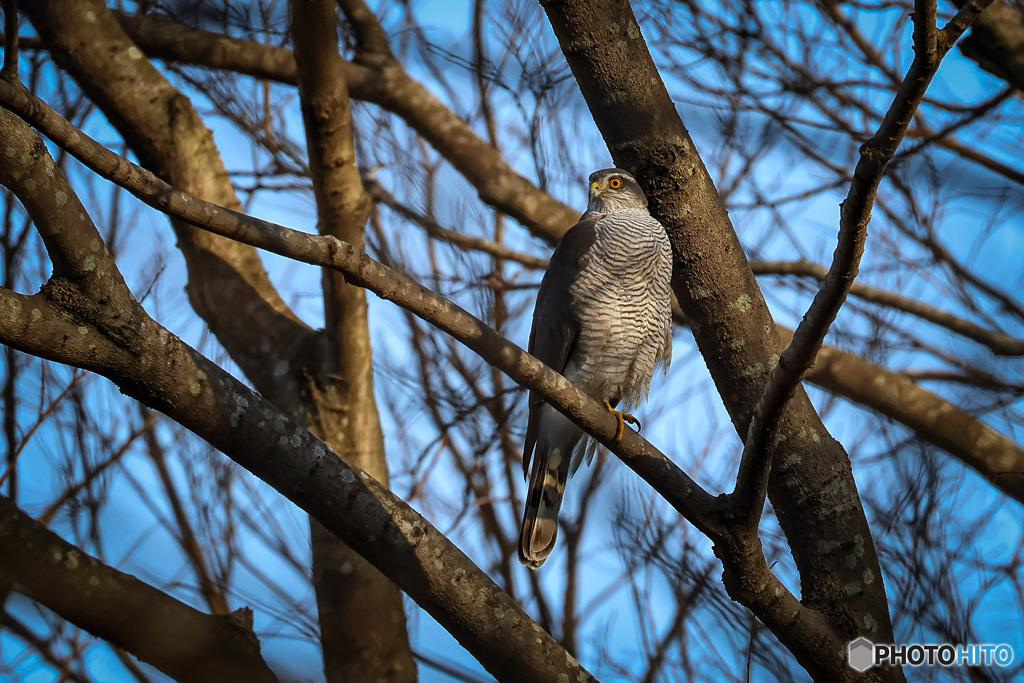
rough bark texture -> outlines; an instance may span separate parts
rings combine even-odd
[[[676,293],[703,356],[738,433],[745,439],[753,409],[781,352],[779,336],[721,200],[661,80],[628,2],[542,2],[566,57],[616,164],[633,172],[647,193],[653,214],[663,222],[672,240],[676,259]],[[801,388],[784,407],[770,458],[777,464],[770,480],[769,495],[792,550],[801,578],[802,604],[825,615],[845,640],[863,635],[879,642],[890,642],[892,630],[877,557],[846,452],[828,433]],[[725,583],[731,594],[752,609],[814,675],[849,675],[838,655],[824,671],[822,657],[805,643],[792,642],[779,620],[768,613],[775,607],[729,568],[744,566],[751,549],[715,547],[726,567]],[[880,679],[901,679],[900,671],[874,671]]]
[[[554,373],[537,371],[536,362],[463,312],[429,292],[382,268],[348,245],[344,245],[329,237],[314,237],[206,205],[173,190],[77,132],[65,122],[60,122],[40,101],[33,104],[25,94],[14,96],[13,88],[0,88],[5,104],[22,113],[92,169],[127,188],[154,207],[227,236],[310,263],[330,264],[343,270],[352,280],[370,286],[381,296],[393,300],[445,329],[523,384],[543,391],[555,404],[608,441],[612,428],[605,429],[589,412],[601,414],[610,424],[615,421],[596,406],[587,406],[581,397],[559,399],[550,387],[565,395],[573,393],[571,388],[545,378]],[[756,580],[739,587],[756,599],[773,603],[773,616],[784,616],[786,629],[796,642],[811,643],[822,653],[840,652],[841,642],[820,613],[803,608],[770,574],[758,547],[747,547],[732,561],[739,565],[739,575]],[[685,514],[699,522],[701,505],[707,508],[707,494],[664,461],[663,457],[652,459],[635,448],[640,439],[631,434],[619,446],[630,457],[626,460]],[[686,511],[687,497],[692,497],[698,505]],[[659,462],[667,466],[658,477]],[[575,405],[565,408],[567,402],[575,400]],[[716,529],[708,529],[708,533],[717,535]]]
[[[643,93],[630,93],[624,90],[612,92],[601,105],[606,108],[603,119],[606,123],[613,120],[620,131],[618,146],[612,150],[621,164],[644,162],[638,168],[646,168],[647,178],[640,178],[656,189],[662,182],[661,208],[658,208],[658,199],[654,203],[657,210],[664,211],[671,215],[673,211],[676,219],[675,227],[670,227],[675,237],[677,249],[681,249],[680,270],[689,278],[695,278],[692,282],[687,279],[687,285],[697,282],[697,287],[689,287],[690,296],[686,304],[692,319],[695,308],[700,312],[702,306],[709,308],[721,307],[725,304],[730,304],[732,310],[725,310],[725,315],[716,317],[705,310],[697,324],[703,328],[698,335],[695,327],[695,334],[720,388],[732,388],[735,395],[731,401],[727,396],[726,401],[735,422],[739,428],[743,422],[749,419],[749,412],[753,404],[745,408],[735,396],[749,397],[760,395],[752,389],[761,381],[761,387],[772,363],[772,354],[778,351],[777,341],[772,331],[770,318],[768,318],[756,286],[746,272],[737,273],[730,269],[738,268],[741,270],[747,267],[724,213],[712,187],[700,162],[697,158],[688,137],[680,124],[673,125],[671,119],[675,114],[667,115],[662,119],[657,116],[651,117],[642,125],[653,123],[662,126],[661,132],[680,133],[677,140],[672,138],[652,140],[648,139],[644,140],[634,137],[638,130],[626,124],[634,114],[622,117],[623,110],[615,106],[624,102],[631,105],[638,103],[650,107],[650,111],[656,114],[669,111],[671,107],[670,103],[666,106],[663,100],[644,98]],[[819,432],[813,431],[821,426],[815,417],[807,417],[793,406],[798,402],[800,410],[810,410],[805,397],[799,395],[796,401],[790,403],[789,412],[796,411],[796,416],[791,416],[791,431],[782,433],[787,438],[785,451],[791,455],[788,460],[776,458],[776,465],[784,466],[788,463],[788,468],[799,471],[785,477],[788,484],[781,487],[773,483],[777,511],[781,507],[789,506],[796,516],[810,513],[817,514],[817,520],[810,529],[798,528],[791,525],[786,529],[792,539],[794,527],[799,534],[815,531],[814,527],[819,525],[823,528],[818,530],[818,557],[813,556],[811,545],[813,538],[794,539],[795,544],[805,539],[804,547],[793,546],[799,565],[803,554],[803,562],[802,571],[807,569],[807,563],[817,562],[823,558],[826,562],[826,569],[819,571],[818,575],[810,577],[814,581],[809,581],[804,571],[804,590],[805,604],[809,596],[816,600],[810,605],[818,610],[806,610],[777,584],[765,583],[760,581],[771,576],[763,561],[763,555],[759,547],[744,546],[739,547],[722,544],[726,551],[732,555],[727,562],[727,570],[730,566],[734,570],[731,575],[735,580],[731,587],[736,595],[747,602],[770,607],[772,613],[766,617],[762,614],[768,624],[774,628],[778,626],[789,626],[786,644],[792,646],[794,642],[798,648],[836,651],[834,644],[840,640],[836,633],[832,633],[832,626],[829,622],[842,624],[843,628],[840,635],[844,638],[848,638],[851,631],[849,626],[851,617],[854,623],[852,632],[857,633],[860,626],[856,621],[857,617],[864,616],[858,613],[851,614],[843,610],[829,612],[828,609],[835,606],[829,603],[837,596],[842,597],[841,589],[849,590],[852,585],[857,590],[865,590],[865,585],[840,582],[843,577],[833,570],[839,565],[853,560],[854,575],[863,569],[864,584],[871,584],[874,580],[878,585],[874,586],[876,599],[880,589],[880,578],[876,578],[878,574],[870,574],[871,567],[877,568],[871,549],[870,537],[858,537],[855,515],[844,509],[844,505],[850,502],[859,509],[855,490],[847,489],[847,483],[852,483],[845,455],[837,445],[831,443],[827,434],[823,430]],[[318,415],[332,416],[338,413],[331,402],[317,399],[311,411],[304,396],[310,393],[322,397],[331,395],[331,387],[324,383],[322,375],[313,376],[315,381],[311,381],[311,372],[328,367],[340,357],[339,351],[326,351],[324,346],[329,346],[333,343],[338,349],[343,341],[338,337],[332,342],[325,341],[327,336],[316,336],[298,322],[288,320],[290,315],[285,307],[278,311],[273,300],[274,294],[263,291],[253,300],[259,307],[259,301],[263,301],[271,310],[271,318],[282,316],[281,327],[287,330],[290,321],[295,324],[295,332],[293,336],[283,335],[290,339],[298,340],[292,347],[290,353],[284,357],[290,361],[296,357],[295,349],[301,348],[303,353],[307,353],[314,348],[314,357],[318,359],[316,364],[310,364],[304,355],[302,365],[296,364],[291,366],[296,370],[289,374],[287,390],[280,397],[280,404],[288,405],[288,401],[296,401],[289,410],[299,423],[317,428],[316,421]],[[900,406],[898,396],[884,397],[874,403],[886,407],[892,414],[901,415],[900,419],[915,429],[920,429],[924,438],[929,438],[937,443],[936,439],[949,439],[952,446],[941,444],[956,454],[960,455],[956,448],[968,454],[966,460],[970,465],[969,456],[982,454],[985,458],[979,470],[984,472],[984,467],[997,467],[1012,466],[1006,455],[1014,452],[1012,448],[1005,448],[993,450],[981,447],[989,444],[988,438],[995,433],[974,417],[966,416],[972,423],[963,422],[965,429],[960,429],[961,434],[957,435],[950,431],[947,436],[928,436],[928,432],[936,428],[929,421],[922,421],[922,416],[927,416],[940,405],[945,409],[949,404],[938,397],[934,397],[939,403],[920,408],[924,413],[920,412],[915,406]],[[381,62],[384,70],[398,68],[398,75],[393,82],[394,91],[400,97],[409,99],[390,105],[400,114],[418,120],[420,125],[429,131],[440,145],[448,145],[446,153],[461,158],[461,154],[452,141],[472,136],[472,131],[462,124],[462,129],[451,122],[451,112],[434,100],[424,103],[422,109],[413,106],[419,96],[415,87],[403,87],[411,83],[416,86],[396,65],[390,64],[386,59]],[[509,182],[502,186],[501,192],[485,191],[481,189],[481,196],[487,201],[496,202],[505,201],[510,213],[517,217],[522,216],[524,221],[535,220],[542,229],[538,229],[538,234],[545,234],[543,227],[550,220],[550,216],[537,217],[536,212],[531,213],[539,204],[532,199],[548,197],[523,181],[526,186],[516,186],[513,178],[505,177]],[[487,184],[481,180],[496,168],[500,175],[504,167],[493,166],[496,160],[500,162],[500,157],[491,149],[485,150],[481,148],[478,154],[470,154],[470,162],[478,158],[484,162],[474,165],[463,158],[461,162],[466,168],[462,169],[467,175],[474,174],[470,179],[478,184],[478,188],[486,188]],[[850,395],[856,396],[858,391],[864,392],[863,388],[853,387],[857,383],[849,381],[856,378],[838,378],[831,374],[830,365],[819,362],[819,368],[811,370],[811,377],[828,387],[828,381],[833,379],[833,385]],[[620,39],[626,53],[631,49],[630,40],[636,41],[639,31],[635,24],[627,21],[617,25],[618,34],[613,31],[607,33],[614,39]],[[380,76],[385,72],[372,71],[364,65],[341,65],[346,74],[358,68],[371,74],[373,83],[368,84],[354,82],[353,93],[357,92],[359,87],[366,88],[372,93],[385,79]],[[665,195],[673,184],[696,194],[677,204],[673,205],[666,201]],[[244,254],[244,247],[232,257],[230,243],[226,243],[224,252],[217,252],[223,256],[243,273],[246,269]],[[608,74],[598,74],[606,78],[604,85],[614,82],[616,74],[621,72],[621,68],[615,65],[615,55],[604,54],[601,61],[603,68],[609,69],[614,73]],[[587,38],[584,44],[575,46],[584,53],[598,46],[604,38],[598,36]],[[251,338],[252,329],[248,329],[246,339],[239,339],[233,352],[244,355],[247,351],[244,342]],[[875,377],[890,379],[895,376],[875,366],[870,366]],[[834,546],[828,547],[830,530],[835,531],[837,522],[840,526],[839,541],[834,541]],[[501,199],[502,193],[513,187],[519,187],[523,192],[505,200]],[[837,671],[818,668],[808,667],[825,678],[830,678]],[[189,123],[185,126],[190,134],[202,132],[192,124],[197,122],[200,129],[202,125],[195,116],[195,121]],[[915,387],[918,397],[923,390],[913,383],[911,387],[901,383],[900,389],[913,393]],[[78,260],[73,258],[61,262],[61,267],[73,269]],[[859,594],[854,596],[862,605],[870,602],[872,597]],[[830,509],[823,507],[826,502],[840,500],[839,509]],[[980,432],[963,434],[968,424],[982,428]],[[318,192],[318,204],[329,203],[333,200],[322,198],[322,187]],[[818,469],[807,471],[809,463],[800,464],[801,457],[807,460],[815,460],[811,466]],[[238,283],[233,279],[230,269],[222,283]],[[251,272],[252,278],[245,282],[259,284],[259,276]],[[433,112],[438,115],[434,118],[424,118],[422,111]],[[782,614],[793,618],[793,622],[785,623],[779,619]],[[216,153],[211,144],[200,146],[211,151],[215,159]],[[216,171],[211,177],[210,183],[215,184],[219,181]],[[361,53],[365,59],[367,54],[380,56],[379,52],[370,51]],[[59,289],[53,290],[60,296],[67,294],[67,290]],[[273,366],[264,360],[259,364],[265,369]],[[178,143],[184,144],[189,138],[188,134],[179,139]],[[744,353],[748,341],[751,343],[752,352]],[[344,302],[334,301],[340,310],[344,310]],[[869,637],[879,640],[884,636],[868,633]],[[57,248],[58,255],[54,262],[56,267],[62,252]],[[13,296],[10,301],[21,303],[22,299]],[[1020,471],[1021,467],[1014,467],[1008,471],[1016,473]],[[1000,470],[995,469],[997,484],[1000,479]],[[589,67],[597,72],[602,70],[591,63]],[[172,121],[185,120],[176,115],[171,117]],[[631,62],[627,71],[637,72]],[[852,547],[848,541],[851,533],[854,533]],[[378,97],[383,101],[387,101],[387,97],[379,93]],[[253,371],[259,374],[260,368],[253,364]],[[867,555],[865,556],[864,538],[867,538]],[[189,171],[182,171],[183,176],[187,181]],[[340,452],[345,447],[342,443],[335,450]],[[749,577],[758,577],[758,582],[751,582]],[[349,242],[353,239],[351,235],[342,238]],[[554,204],[545,204],[545,206],[562,206],[551,200]],[[87,287],[88,283],[83,281],[78,287]],[[825,354],[840,353],[826,349]],[[310,139],[310,149],[314,149],[314,141]],[[219,292],[209,292],[209,296],[217,296]],[[210,247],[211,252],[216,252],[219,247]],[[709,355],[708,348],[718,349]],[[346,5],[357,5],[362,3],[347,2]],[[196,154],[201,158],[206,158],[203,152]],[[193,235],[189,239],[206,239]],[[1018,486],[1022,478],[1015,475]],[[870,622],[864,618],[866,628],[870,626]],[[328,336],[330,335],[332,326],[328,324]],[[724,254],[718,251],[719,246],[724,248]],[[708,292],[701,287],[701,283],[708,287]],[[203,194],[201,187],[196,190],[198,194]],[[520,194],[525,196],[530,200],[525,202]],[[778,599],[772,604],[772,594]],[[363,395],[367,395],[365,388],[356,391],[363,391]],[[217,241],[212,241],[208,244],[217,245]],[[637,55],[626,54],[631,59]],[[253,290],[259,290],[258,286],[253,285]],[[85,326],[87,331],[82,334],[88,334],[89,327]],[[809,592],[816,588],[817,594]],[[72,297],[76,302],[81,303],[79,299]],[[702,303],[703,297],[710,300]],[[353,375],[353,380],[358,380],[358,376]],[[372,396],[372,388],[369,388],[369,395]],[[163,104],[168,104],[170,100],[164,100]],[[831,486],[831,490],[820,486]],[[195,273],[194,277],[198,278],[200,273]],[[177,106],[171,102],[170,108]],[[370,349],[367,345],[366,349],[367,355]],[[779,500],[780,490],[783,498]],[[292,62],[293,78],[295,73]],[[230,329],[224,332],[230,335]],[[829,562],[836,567],[829,567]],[[258,307],[257,312],[264,311]],[[1014,451],[1019,455],[1020,449]],[[57,239],[54,235],[49,239]],[[631,444],[627,440],[626,447]],[[781,516],[785,511],[779,511]],[[330,285],[327,290],[332,291]],[[23,340],[26,344],[31,342]],[[602,116],[597,117],[602,121]],[[449,138],[448,133],[453,133]],[[764,328],[760,329],[763,322]],[[693,223],[687,220],[692,219]]]
[[[840,205],[839,230],[832,263],[789,344],[779,358],[757,403],[746,438],[731,504],[755,531],[760,518],[772,462],[768,441],[775,436],[780,411],[814,360],[857,275],[866,244],[868,227],[878,188],[889,164],[900,145],[944,56],[971,22],[992,0],[980,0],[961,12],[941,32],[937,26],[934,0],[924,0],[915,5],[913,45],[915,56],[876,132],[862,146],[846,198]]]
[[[295,0],[290,4],[301,109],[306,135],[309,163],[318,212],[318,231],[362,248],[364,226],[372,204],[363,188],[355,156],[350,104],[337,39],[337,12],[334,0]],[[311,518],[313,572],[326,677],[328,681],[415,681],[417,676],[406,629],[401,591],[363,558],[332,536],[323,526]],[[341,457],[387,486],[388,474],[383,437],[373,389],[373,363],[365,290],[346,283],[343,274],[325,268],[322,275],[325,319],[321,364],[310,368],[308,425]]]
[[[608,446],[625,457],[626,462],[673,505],[702,529],[713,521],[714,499],[638,433],[629,429],[618,443],[615,439],[618,423],[602,404],[588,397],[572,384],[462,308],[402,274],[375,261],[361,251],[330,236],[316,236],[227,210],[177,190],[153,175],[89,138],[31,95],[0,81],[0,101],[32,122],[93,171],[123,187],[152,208],[216,234],[301,262],[334,269],[345,274],[347,281],[369,289],[383,299],[391,301],[447,333],[523,386],[537,390],[548,401]]]
[[[345,274],[349,282],[359,284],[392,301],[453,336],[517,382],[540,393],[549,402],[614,451],[687,519],[721,546],[732,550],[724,555],[731,576],[740,578],[735,589],[741,602],[766,606],[764,617],[769,626],[786,634],[787,645],[803,643],[820,659],[808,667],[840,679],[850,671],[836,662],[831,653],[841,652],[844,640],[819,612],[804,607],[769,570],[756,535],[747,533],[747,543],[731,534],[722,499],[715,499],[642,437],[630,429],[619,442],[615,437],[617,422],[603,406],[473,316],[446,299],[373,260],[363,252],[330,236],[315,236],[229,211],[185,194],[91,140],[30,95],[0,82],[0,101],[24,115],[94,171],[124,187],[152,207],[213,232],[302,262],[334,268]]]

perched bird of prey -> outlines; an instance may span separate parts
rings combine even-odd
[[[623,438],[624,422],[640,424],[624,410],[633,409],[646,397],[655,368],[671,361],[670,281],[673,262],[669,240],[663,226],[648,213],[646,197],[633,176],[619,168],[599,170],[590,176],[588,210],[565,235],[555,250],[538,292],[528,351],[606,407],[620,419],[616,440]],[[586,459],[589,464],[599,444],[532,391],[523,457],[524,474],[529,470],[529,486],[519,545],[519,561],[533,570],[541,566],[553,548],[557,533],[557,517],[568,476]]]

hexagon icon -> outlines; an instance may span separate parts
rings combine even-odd
[[[848,648],[848,662],[849,666],[859,672],[863,672],[874,666],[874,644],[863,636],[849,643]]]

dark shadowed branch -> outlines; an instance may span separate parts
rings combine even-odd
[[[107,149],[66,122],[41,101],[27,93],[0,83],[0,102],[28,120],[92,170],[124,188],[153,208],[222,236],[303,262],[334,269],[345,274],[349,280],[408,310],[446,332],[523,385],[538,391],[554,406],[613,448],[618,422],[602,405],[577,389],[573,385],[457,305],[368,257],[364,252],[331,236],[316,236],[215,206],[170,186],[152,174]],[[629,429],[615,451],[623,454],[626,462],[699,528],[708,524],[714,499],[644,438]]]
[[[228,679],[270,683],[278,680],[262,658],[258,641],[251,629],[227,615],[219,616],[204,614],[128,574],[118,571],[64,540],[28,516],[5,496],[0,495],[0,573],[4,582],[13,582],[16,589],[80,627],[126,650],[177,680],[198,683],[219,683]]]
[[[423,85],[411,77],[397,60],[386,54],[363,51],[361,63],[345,62],[345,79],[352,97],[375,104],[398,115],[440,152],[473,184],[482,200],[501,211],[518,217],[526,225],[548,239],[555,240],[578,218],[578,213],[538,189],[504,161],[492,146],[480,138],[465,121],[449,109]],[[291,84],[296,84],[295,64],[291,51],[185,27],[164,20],[148,17],[141,18],[117,14],[125,29],[152,57],[225,69]],[[370,15],[361,14],[363,22],[371,21]],[[379,41],[363,44],[368,47]],[[381,35],[378,28],[371,32]]]
[[[853,281],[848,294],[863,300],[892,308],[942,327],[985,346],[997,355],[1010,356],[1024,356],[1024,339],[1016,338],[998,331],[988,329],[976,323],[929,304],[893,291]],[[808,261],[751,261],[751,268],[756,275],[791,275],[824,281],[829,270],[822,265]]]

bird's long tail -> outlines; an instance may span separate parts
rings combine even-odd
[[[541,566],[554,547],[558,529],[558,515],[570,467],[571,456],[584,434],[576,425],[546,404],[540,417],[536,446],[532,459],[528,491],[519,544],[519,561],[533,570]]]

